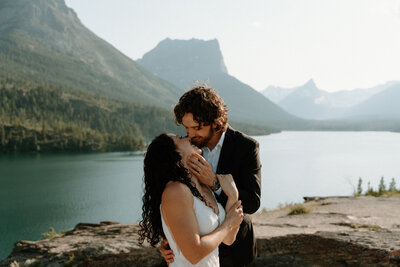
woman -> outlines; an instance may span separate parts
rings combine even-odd
[[[225,210],[216,200],[212,192],[207,186],[200,184],[198,180],[187,171],[187,159],[190,154],[202,152],[197,148],[192,146],[187,138],[181,138],[173,135],[161,134],[152,141],[148,148],[144,161],[144,173],[145,193],[143,197],[143,217],[140,223],[141,228],[139,232],[141,244],[146,238],[153,247],[163,238],[167,238],[175,257],[170,266],[219,266],[218,247],[222,242],[228,245],[233,243],[243,217],[243,212],[240,201],[238,201],[238,192],[232,178],[221,179],[220,184],[228,198]]]

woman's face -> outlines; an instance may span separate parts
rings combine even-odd
[[[187,158],[193,153],[197,153],[201,154],[201,150],[197,147],[191,144],[189,138],[187,137],[180,137],[172,134],[168,134],[173,140],[176,146],[177,150],[177,152],[181,155],[183,164],[186,167]]]

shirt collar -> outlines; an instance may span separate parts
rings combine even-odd
[[[222,134],[216,146],[216,147],[221,148],[223,144],[225,136],[226,131],[225,131],[223,132],[222,133]]]
[[[221,136],[218,142],[215,147],[211,150],[206,146],[204,146],[202,150],[204,151],[205,150],[208,152],[217,151],[215,150],[221,149],[224,141],[226,131],[224,131]]]

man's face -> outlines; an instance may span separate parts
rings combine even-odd
[[[185,128],[187,134],[191,143],[196,146],[200,148],[206,146],[213,136],[215,131],[214,130],[213,125],[209,125],[207,126],[200,124],[196,121],[194,120],[193,115],[192,113],[186,113],[182,118],[182,124]]]

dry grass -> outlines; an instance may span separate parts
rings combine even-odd
[[[290,213],[289,211],[288,215],[292,215],[307,214],[311,212],[312,211],[311,208],[305,206],[301,204],[295,204],[297,205],[292,205],[292,207],[290,207]]]
[[[382,229],[380,226],[376,225],[357,224],[354,223],[334,223],[334,225],[342,226],[346,226],[355,229],[359,229],[363,228],[365,229],[372,230],[376,231]]]
[[[387,191],[383,193],[382,196],[389,197],[399,197],[400,199],[400,192],[398,191]]]

